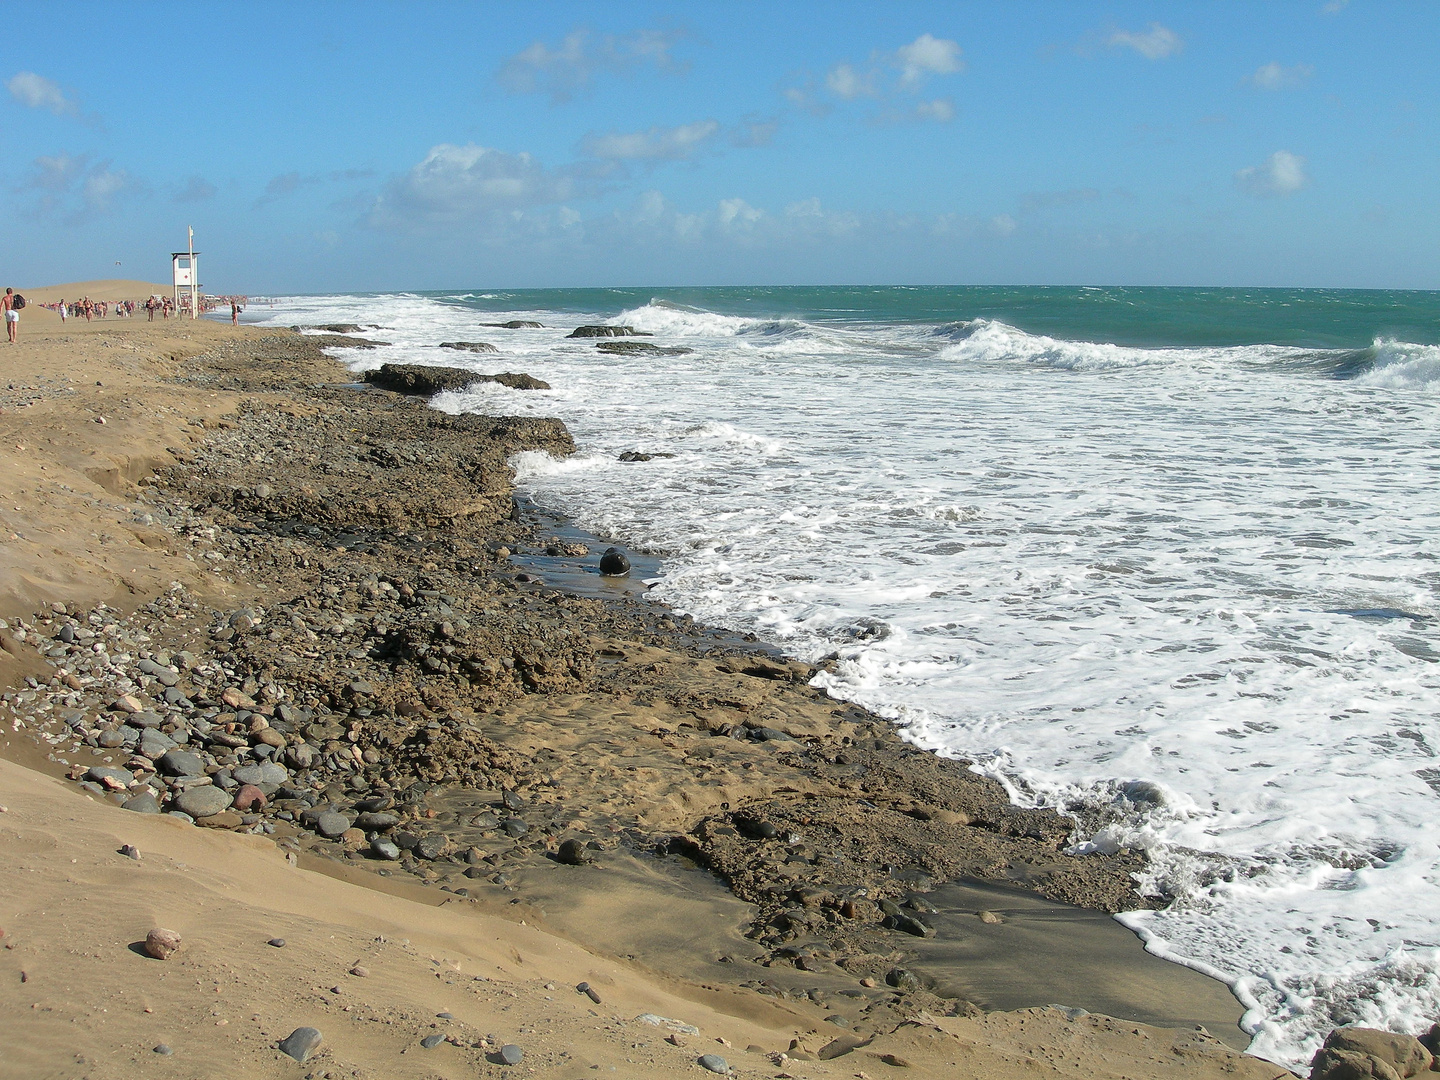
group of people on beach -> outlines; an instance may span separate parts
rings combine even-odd
[[[110,301],[100,300],[92,301],[88,296],[74,302],[60,301],[40,305],[58,313],[64,323],[69,317],[84,318],[87,322],[112,315],[121,318],[133,318],[138,304],[132,300]],[[27,302],[10,286],[0,298],[0,311],[4,317],[8,341],[13,344],[18,342],[19,312]],[[154,320],[158,312],[165,321],[177,312],[177,306],[171,297],[153,294],[140,305],[146,311],[149,322]],[[237,325],[240,312],[244,310],[249,297],[241,296],[207,297],[202,299],[202,312],[218,310],[220,300],[230,305],[232,325]]]
[[[58,303],[42,304],[46,308],[57,311],[61,316],[62,322],[69,317],[82,317],[88,322],[95,318],[104,318],[113,312],[116,317],[133,317],[136,306],[134,301],[94,301],[86,297],[68,304],[63,298]]]

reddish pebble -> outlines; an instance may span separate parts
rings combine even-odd
[[[162,928],[155,928],[148,932],[144,946],[145,950],[151,957],[161,960],[166,960],[180,947],[181,941],[180,935],[174,931]]]
[[[234,798],[233,808],[242,813],[255,809],[264,808],[267,804],[267,797],[257,786],[246,784],[239,788]]]

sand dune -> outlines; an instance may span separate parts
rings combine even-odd
[[[37,304],[55,303],[61,300],[74,301],[87,296],[93,301],[143,300],[154,294],[173,294],[173,286],[169,284],[123,279],[111,279],[67,283],[44,286],[13,286],[30,301]]]

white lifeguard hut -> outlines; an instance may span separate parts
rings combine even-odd
[[[177,314],[188,308],[190,316],[195,319],[198,315],[198,301],[200,285],[198,279],[198,254],[193,247],[193,228],[189,228],[189,250],[182,252],[172,252],[172,273],[174,292],[174,300]],[[181,301],[183,296],[188,304]]]

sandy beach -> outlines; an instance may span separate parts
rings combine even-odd
[[[814,669],[646,602],[641,590],[607,586],[594,571],[605,545],[514,503],[506,459],[520,449],[573,450],[559,420],[440,415],[418,399],[363,385],[320,349],[352,339],[188,321],[61,321],[27,307],[0,398],[4,499],[0,508],[1,844],[11,871],[0,885],[0,1013],[22,1037],[0,1076],[46,1076],[671,1076],[723,1067],[740,1076],[1286,1076],[1280,1067],[1244,1055],[1239,1006],[1221,983],[1151,957],[1107,914],[1161,902],[1133,891],[1141,854],[1067,856],[1065,818],[1011,807],[999,785],[902,743],[885,721],[810,688]],[[297,1027],[318,1028],[324,1041],[303,1065],[275,1048]],[[179,933],[181,949],[161,962],[139,944],[157,926]],[[25,292],[33,300],[102,289],[88,283]]]

